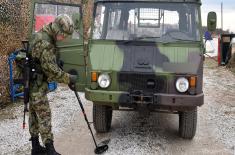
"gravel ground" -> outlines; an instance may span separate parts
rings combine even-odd
[[[194,154],[211,155],[217,154],[234,155],[235,137],[235,76],[223,67],[216,67],[206,64],[204,72],[204,82],[205,104],[199,108],[198,119],[198,127],[196,136],[192,141],[182,139],[177,136],[178,122],[178,115],[153,113],[147,118],[143,118],[136,112],[124,112],[114,111],[111,132],[104,134],[94,134],[99,142],[103,140],[110,139],[109,150],[104,154],[111,155],[134,154],[139,155],[167,154],[182,155]],[[55,137],[55,141],[56,149],[64,155],[88,155],[93,154],[94,145],[79,107],[74,94],[66,87],[61,86],[54,92],[50,93],[49,98],[53,116],[53,130]],[[30,154],[30,146],[28,129],[22,130],[22,112],[23,106],[20,104],[15,104],[0,111],[0,155],[16,154],[17,155]],[[84,99],[84,94],[80,94],[83,101],[85,109],[90,120],[92,120],[92,103]]]
[[[29,141],[30,136],[28,132],[28,126],[26,126],[26,129],[22,129],[23,113],[23,106],[20,102],[21,105],[17,104],[10,107],[8,107],[0,112],[0,154],[29,154],[26,152],[30,152],[31,143]],[[68,126],[70,126],[74,119],[74,115],[80,110],[74,97],[73,93],[65,87],[59,87],[56,92],[50,93],[49,98],[50,105],[52,110],[53,120],[53,131],[55,135],[59,135],[61,132],[65,131]],[[28,117],[25,119],[28,120]],[[80,95],[83,96],[83,94]]]

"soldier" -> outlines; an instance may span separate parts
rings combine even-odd
[[[51,112],[46,94],[48,93],[48,82],[55,81],[59,83],[63,83],[68,84],[70,88],[74,90],[74,86],[76,82],[77,76],[75,75],[71,75],[63,71],[57,64],[56,49],[55,45],[56,41],[60,41],[72,35],[74,30],[74,26],[71,18],[67,15],[59,15],[55,20],[55,21],[43,27],[35,36],[31,44],[32,53],[31,54],[34,66],[36,73],[31,77],[32,79],[30,83],[30,94],[29,117],[29,131],[31,135],[32,147],[31,154],[38,154],[47,153],[47,155],[60,155],[56,151],[53,144],[53,135],[51,129]],[[42,141],[46,148],[42,147],[39,142],[39,132],[41,136]]]

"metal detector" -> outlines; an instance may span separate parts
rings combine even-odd
[[[93,133],[91,129],[90,124],[87,118],[83,105],[77,92],[76,93],[76,89],[75,88],[74,92],[76,96],[80,106],[83,113],[83,115],[87,124],[91,134],[96,147],[94,151],[96,155],[97,154],[101,154],[108,150],[108,145],[104,143],[108,141],[107,140],[103,142],[99,143],[103,145],[97,145],[97,143],[94,137]]]

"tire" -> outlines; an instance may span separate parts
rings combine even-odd
[[[197,108],[193,109],[195,110],[190,111],[180,112],[179,115],[179,133],[180,137],[184,138],[185,139],[193,139],[195,135],[196,131],[197,123]]]
[[[111,127],[112,117],[112,111],[113,113],[112,107],[101,105],[99,105],[93,104],[93,117],[94,127],[96,131],[96,132],[101,133],[105,133],[109,131]]]

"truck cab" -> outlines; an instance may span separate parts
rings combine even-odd
[[[204,101],[204,95],[202,90],[203,74],[203,44],[201,18],[200,7],[202,3],[198,0],[179,0],[175,1],[163,0],[121,0],[117,1],[105,0],[96,0],[94,6],[92,33],[89,42],[89,78],[87,80],[89,86],[85,90],[86,98],[94,102],[93,114],[94,126],[97,132],[105,132],[109,131],[111,124],[112,110],[131,110],[157,112],[166,112],[179,114],[179,133],[181,137],[190,139],[194,137],[196,129],[197,117],[197,107],[203,105]]]
[[[197,109],[204,104],[203,83],[203,71],[204,49],[200,7],[202,2],[199,0],[100,0],[95,0],[94,5],[92,22],[88,44],[84,47],[82,35],[58,44],[58,51],[60,58],[64,63],[64,71],[76,70],[80,78],[77,83],[79,90],[85,92],[85,98],[93,102],[93,117],[94,127],[97,132],[107,132],[111,129],[112,116],[113,110],[138,111],[141,113],[160,112],[174,113],[179,115],[179,134],[181,138],[191,139],[195,136],[197,121]],[[213,30],[216,22],[215,14],[210,13],[208,23],[211,30]],[[76,16],[75,23],[79,33],[83,35],[81,19]],[[68,13],[79,13],[78,8],[70,8]],[[53,2],[53,5],[66,5]],[[41,2],[36,0],[35,7]],[[51,4],[48,0],[45,4]]]

